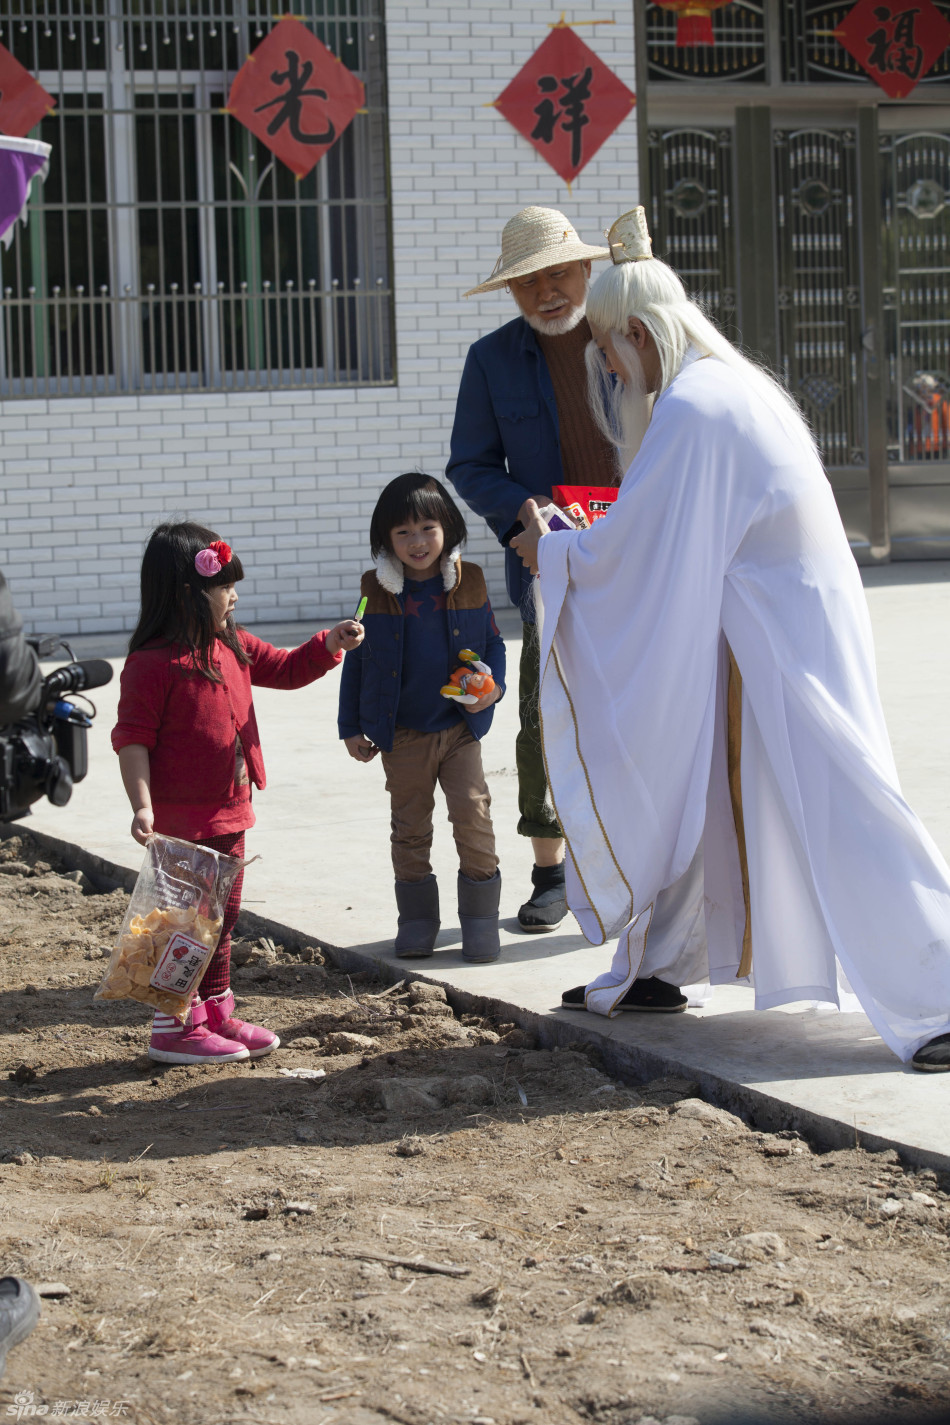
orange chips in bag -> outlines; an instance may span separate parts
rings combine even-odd
[[[145,862],[137,880],[118,939],[95,998],[115,1000],[131,998],[182,1020],[186,1016],[194,993],[217,946],[223,923],[223,911],[234,880],[246,862],[182,840],[154,834],[148,842]]]

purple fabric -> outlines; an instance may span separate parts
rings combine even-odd
[[[24,212],[28,200],[31,180],[44,168],[46,161],[42,155],[30,152],[19,152],[6,148],[0,148],[0,238],[4,237]]]

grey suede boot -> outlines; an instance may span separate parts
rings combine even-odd
[[[395,881],[395,892],[398,911],[398,928],[394,946],[395,955],[400,958],[419,958],[432,956],[440,925],[438,885],[434,874],[429,874],[424,880],[414,883]]]
[[[458,878],[458,904],[462,938],[462,956],[467,962],[486,963],[496,960],[500,954],[500,946],[498,920],[501,883],[500,871],[496,871],[495,875],[488,881],[474,881],[459,873]]]

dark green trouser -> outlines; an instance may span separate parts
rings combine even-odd
[[[536,626],[525,623],[523,627],[523,640],[519,674],[519,703],[520,729],[516,741],[516,762],[519,785],[519,835],[538,838],[561,838],[563,834],[557,821],[547,787],[542,754],[538,706],[538,694],[540,675],[540,649]]]

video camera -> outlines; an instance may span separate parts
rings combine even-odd
[[[54,806],[64,806],[70,799],[74,785],[84,778],[88,770],[87,733],[97,710],[87,698],[88,712],[67,699],[67,695],[102,686],[112,680],[113,670],[106,660],[76,661],[68,644],[55,636],[26,640],[41,659],[47,659],[59,648],[63,648],[74,661],[49,673],[43,680],[37,706],[15,724],[0,728],[0,821],[12,821],[29,814],[30,805],[45,795]]]

